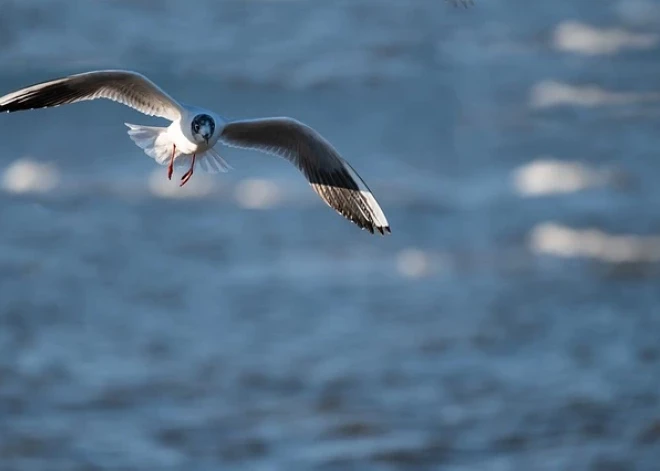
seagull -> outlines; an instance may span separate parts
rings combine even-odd
[[[167,167],[167,178],[171,180],[175,166],[188,168],[181,178],[180,186],[185,185],[193,175],[196,164],[208,173],[226,172],[231,168],[214,147],[218,141],[227,146],[256,150],[284,158],[294,165],[307,179],[312,188],[327,205],[362,229],[374,233],[391,234],[389,223],[370,189],[353,168],[324,137],[312,128],[290,117],[272,117],[242,120],[228,120],[210,110],[178,102],[145,76],[137,72],[125,70],[97,70],[59,78],[29,86],[0,97],[0,113],[52,107],[97,99],[107,99],[130,107],[146,115],[164,118],[172,123],[166,127],[144,126],[126,123],[130,139],[159,164]]]

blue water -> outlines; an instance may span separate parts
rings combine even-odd
[[[477,0],[471,9],[454,8],[441,0],[252,1],[80,2],[23,0],[0,2],[0,89],[5,91],[67,73],[102,67],[138,69],[182,101],[206,106],[232,118],[290,115],[315,127],[340,150],[373,189],[391,224],[393,234],[383,239],[361,231],[323,205],[294,167],[277,158],[235,149],[222,150],[234,171],[209,177],[197,173],[189,185],[201,193],[183,198],[161,196],[166,173],[131,142],[122,123],[159,123],[111,102],[97,102],[1,116],[0,271],[0,470],[455,470],[655,470],[660,460],[660,295],[657,264],[643,260],[620,263],[539,253],[529,243],[534,230],[547,221],[576,229],[595,228],[609,234],[652,235],[659,232],[658,102],[651,98],[622,104],[536,108],[529,105],[534,87],[547,80],[632,93],[655,92],[660,72],[656,46],[593,56],[556,50],[551,39],[559,24],[572,20],[599,27],[654,35],[660,25],[659,2],[571,1],[544,2]],[[516,168],[545,157],[615,170],[624,182],[558,195],[524,197],[511,184]],[[50,164],[58,182],[50,191],[15,194],[7,170],[22,158]],[[277,192],[266,209],[247,209],[237,194],[248,179],[266,179]]]

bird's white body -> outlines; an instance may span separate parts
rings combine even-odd
[[[145,153],[161,165],[168,165],[173,157],[173,168],[184,167],[190,167],[193,154],[201,168],[210,173],[225,172],[231,168],[214,148],[217,143],[224,128],[225,120],[218,114],[202,108],[182,104],[182,115],[166,127],[143,126],[129,123],[125,123],[129,128],[128,134],[137,146],[143,149]],[[194,117],[200,115],[207,115],[212,117],[216,124],[214,131],[208,142],[201,140],[196,140],[192,133],[191,128]]]
[[[203,108],[183,104],[175,100],[143,75],[131,71],[113,70],[102,70],[78,74],[32,85],[0,97],[0,112],[10,112],[55,106],[103,98],[121,103],[148,115],[161,117],[171,122],[168,127],[145,126],[126,123],[130,138],[159,164],[168,166],[168,178],[172,177],[173,167],[189,166],[189,170],[183,175],[181,186],[189,181],[197,164],[206,172],[226,171],[231,168],[214,147],[219,141],[229,146],[258,150],[285,158],[303,173],[314,190],[326,204],[362,228],[372,233],[377,231],[383,234],[391,232],[387,219],[367,185],[328,141],[312,128],[294,119],[283,117],[228,121],[216,113]]]

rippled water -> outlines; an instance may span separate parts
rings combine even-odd
[[[183,192],[129,140],[122,122],[158,122],[112,103],[98,102],[1,117],[0,234],[0,470],[218,470],[401,470],[654,470],[660,460],[660,325],[658,184],[658,3],[643,0],[538,2],[477,0],[471,9],[455,9],[443,1],[331,1],[81,2],[21,0],[0,2],[0,90],[8,90],[57,75],[97,67],[127,67],[141,70],[183,101],[207,106],[231,118],[289,114],[310,124],[331,140],[371,186],[388,216],[394,233],[385,239],[362,232],[324,206],[293,167],[273,157],[231,149],[222,152],[235,170],[218,176],[196,175]]]

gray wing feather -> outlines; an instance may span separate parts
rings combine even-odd
[[[312,128],[296,120],[289,118],[267,118],[227,122],[220,137],[221,141],[227,145],[241,148],[258,150],[285,158],[292,163],[305,175],[313,189],[329,206],[362,228],[372,233],[376,230],[382,234],[391,232],[389,224],[371,191],[355,171],[338,153],[328,141]]]
[[[53,107],[83,101],[99,99],[108,99],[128,106],[147,115],[161,117],[174,121],[181,117],[181,106],[171,97],[156,85],[144,76],[135,72],[116,70],[103,70],[83,73],[60,78],[36,84],[8,94],[0,98],[0,112],[12,112],[32,109]]]

